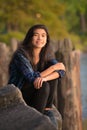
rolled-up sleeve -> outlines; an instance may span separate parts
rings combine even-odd
[[[33,70],[32,65],[31,65],[29,60],[22,54],[21,53],[17,53],[15,56],[15,58],[14,62],[19,72],[21,72],[27,81],[28,80],[30,82],[32,82],[36,79],[34,78],[40,77],[40,72],[36,71],[36,72]]]
[[[57,74],[58,73],[60,78],[65,76],[65,71],[63,70],[56,70]],[[55,59],[51,59],[49,62],[49,66],[53,65],[59,62]]]

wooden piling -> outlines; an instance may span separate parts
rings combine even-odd
[[[64,41],[59,41],[58,44],[58,50],[56,52],[56,56],[58,60],[58,61],[63,62],[66,68],[66,76],[61,79],[59,79],[57,89],[57,101],[56,106],[61,114],[63,119],[62,124],[63,130],[82,130],[82,118],[81,97],[80,74],[80,59],[79,61],[80,56],[78,52],[79,51],[74,50],[74,46],[73,48],[71,41],[68,39],[64,39]]]

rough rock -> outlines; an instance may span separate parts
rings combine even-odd
[[[12,84],[10,85],[6,85],[5,87],[1,87],[0,90],[0,130],[56,130],[56,129],[48,117],[42,114],[33,108],[27,105],[23,99],[22,96],[21,91],[16,87]]]

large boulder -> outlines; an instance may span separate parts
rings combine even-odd
[[[26,104],[22,97],[21,91],[16,87],[12,84],[8,84],[10,85],[6,85],[5,87],[1,87],[0,90],[0,130],[57,130],[54,125],[53,125],[48,117],[42,114],[35,109],[31,107]],[[55,113],[57,113],[56,111]]]

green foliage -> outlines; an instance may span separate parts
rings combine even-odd
[[[0,42],[3,42],[7,44],[8,46],[10,44],[10,40],[13,38],[15,38],[19,41],[22,41],[24,37],[24,34],[20,32],[8,32],[10,33],[2,34],[0,36]]]
[[[76,34],[82,33],[82,28],[81,27],[82,25],[80,24],[84,24],[80,22],[82,22],[81,19],[81,15],[83,15],[84,19],[84,20],[86,23],[85,19],[86,21],[85,17],[86,19],[85,15],[87,12],[87,7],[86,9],[87,5],[87,1],[85,0],[67,0],[64,2],[64,0],[61,1],[65,3],[66,7],[65,18],[66,16],[67,24],[69,31],[74,32],[78,33]]]
[[[23,0],[19,1],[15,0],[1,0],[0,3],[0,20],[5,22],[4,23],[6,28],[4,28],[8,31],[13,30],[18,30],[24,32],[26,32],[31,25],[39,23],[44,24],[48,27],[52,37],[57,38],[58,36],[65,37],[67,34],[67,30],[65,25],[66,23],[61,17],[63,16],[65,9],[65,7],[56,0],[52,1],[52,0],[49,2],[49,0],[43,0],[39,1],[35,0]]]
[[[7,37],[12,37],[8,35],[10,34],[4,34],[4,33],[8,33],[13,31],[20,32],[23,34],[25,34],[31,25],[39,23],[41,24],[45,24],[47,26],[50,33],[52,39],[56,40],[65,38],[70,36],[72,38],[71,40],[77,44],[76,46],[80,48],[82,48],[82,45],[86,46],[87,44],[87,40],[86,35],[87,29],[84,29],[82,24],[81,21],[81,15],[86,23],[87,17],[87,0],[53,0],[39,0],[41,1],[35,0],[20,0],[22,1],[14,0],[0,0],[0,33],[2,33],[0,37],[1,40],[6,41],[10,38]],[[77,41],[81,41],[79,45]],[[86,26],[85,23],[84,25]],[[85,38],[82,37],[84,36]],[[76,39],[81,39],[79,40]],[[77,38],[78,37],[80,38]]]
[[[79,36],[75,34],[72,34],[68,37],[70,38],[75,49],[79,49],[78,48],[83,51],[83,45],[81,40]]]

